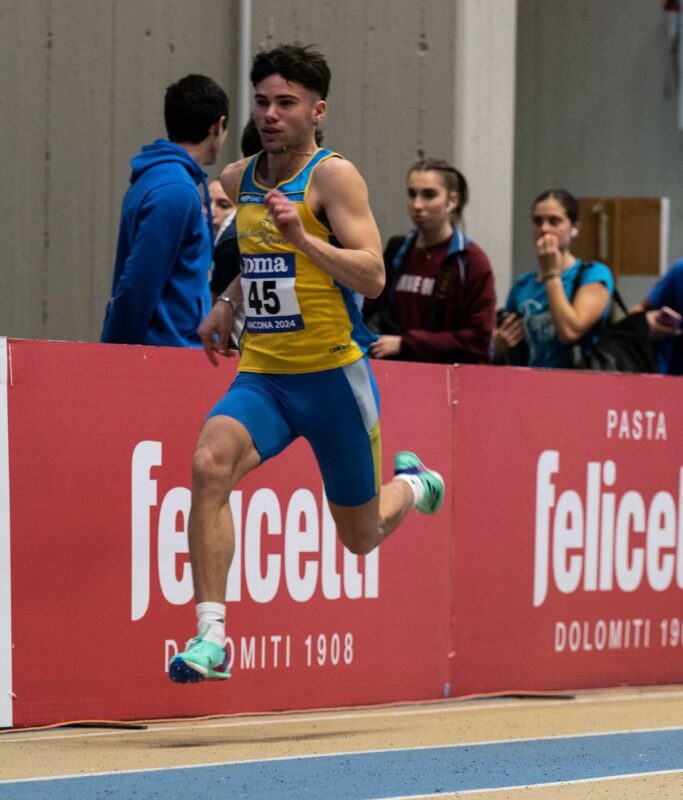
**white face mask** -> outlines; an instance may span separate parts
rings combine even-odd
[[[216,243],[220,237],[230,224],[233,220],[236,214],[236,209],[233,208],[231,211],[229,211],[216,233],[214,241]]]

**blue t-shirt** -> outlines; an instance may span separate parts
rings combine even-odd
[[[572,363],[572,345],[563,344],[556,335],[548,303],[545,284],[539,278],[538,271],[531,271],[521,275],[512,287],[507,300],[506,309],[517,313],[523,318],[526,340],[529,350],[529,366],[539,367],[568,368]],[[608,266],[599,262],[588,263],[577,260],[570,268],[563,271],[561,277],[564,291],[567,297],[571,301],[575,292],[575,284],[579,270],[584,263],[576,290],[581,286],[591,283],[601,283],[606,286],[611,296],[614,290],[613,276]],[[589,349],[594,335],[589,331],[580,341],[581,348]],[[603,311],[602,319],[609,319],[611,312],[611,301]]]
[[[653,308],[669,307],[678,313],[683,314],[683,258],[675,262],[666,273],[657,282],[648,295],[647,302]],[[657,344],[658,369],[662,374],[683,375],[683,337],[679,336],[663,340]]]

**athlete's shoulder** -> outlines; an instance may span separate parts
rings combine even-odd
[[[231,200],[236,201],[240,183],[245,170],[253,157],[250,156],[231,163],[226,166],[221,173],[220,180],[224,190]]]
[[[313,174],[313,180],[316,190],[323,195],[328,191],[338,191],[340,186],[353,189],[366,184],[355,164],[341,157],[327,157],[317,165]]]
[[[340,154],[329,150],[326,154],[316,166],[314,174],[324,176],[324,175],[335,174],[343,175],[352,172],[359,172],[354,165]]]

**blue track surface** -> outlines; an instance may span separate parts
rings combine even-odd
[[[309,798],[332,800],[364,800],[539,784],[654,772],[683,770],[683,729],[661,731],[611,734],[476,745],[465,745],[288,759],[125,773],[0,784],[0,797],[15,800],[129,800],[171,800],[178,797],[237,798],[244,800],[283,800]]]

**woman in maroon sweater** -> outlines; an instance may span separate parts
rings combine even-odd
[[[437,362],[488,363],[490,359],[490,342],[495,320],[495,297],[493,275],[488,258],[478,245],[465,237],[459,226],[463,209],[468,199],[467,183],[463,175],[446,161],[427,158],[414,163],[407,176],[407,207],[416,229],[407,235],[390,238],[384,256],[387,279],[384,291],[377,300],[366,300],[364,310],[367,323],[380,337],[370,348],[371,357]]]

